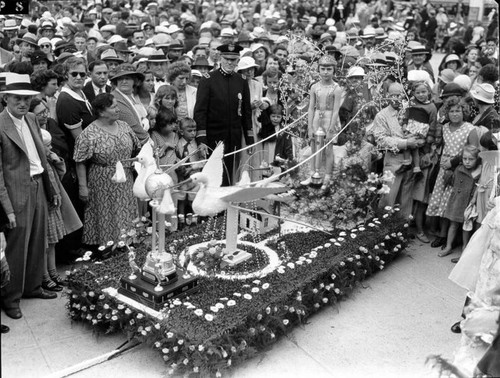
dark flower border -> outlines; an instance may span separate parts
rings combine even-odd
[[[332,306],[349,294],[356,285],[394,260],[408,245],[408,224],[397,215],[397,209],[393,209],[350,231],[337,231],[333,237],[320,232],[298,233],[270,237],[267,245],[288,259],[275,271],[264,277],[242,281],[200,277],[200,291],[189,298],[174,300],[167,306],[168,318],[160,322],[155,319],[124,304],[105,294],[102,290],[109,287],[119,288],[119,276],[130,274],[127,255],[116,255],[103,262],[86,263],[70,272],[69,277],[67,310],[72,320],[89,322],[97,331],[108,333],[120,330],[157,350],[167,364],[169,374],[183,374],[187,376],[219,376],[230,367],[250,358],[299,325],[306,323],[308,318],[323,307]],[[180,253],[187,245],[203,241],[204,224],[169,235],[167,242]],[[138,265],[143,263],[148,249],[140,244],[136,249]]]

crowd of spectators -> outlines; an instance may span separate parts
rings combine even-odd
[[[383,207],[400,203],[403,216],[414,219],[418,239],[439,248],[439,257],[451,254],[458,232],[463,235],[463,248],[488,214],[494,177],[493,167],[479,158],[480,151],[497,150],[500,125],[498,110],[498,10],[492,9],[485,22],[468,20],[468,8],[459,3],[447,8],[388,1],[338,1],[312,6],[306,1],[265,3],[228,1],[204,2],[94,1],[84,4],[52,3],[50,7],[34,2],[30,16],[0,17],[1,55],[0,92],[3,96],[0,129],[0,208],[4,214],[7,240],[6,257],[17,278],[2,295],[2,304],[10,317],[20,318],[19,300],[23,296],[50,299],[65,284],[55,270],[53,247],[74,255],[117,239],[130,220],[144,213],[132,195],[133,167],[125,164],[128,185],[112,182],[116,162],[134,157],[144,144],[153,143],[162,164],[172,164],[189,155],[192,161],[200,160],[222,140],[227,154],[250,145],[244,152],[226,156],[225,185],[235,181],[239,169],[265,167],[274,164],[288,167],[300,159],[300,150],[311,141],[314,149],[319,128],[333,145],[327,151],[325,172],[322,190],[327,191],[355,132],[365,135],[358,148],[366,172],[390,172],[395,176],[379,205]],[[32,188],[25,196],[41,208],[25,215],[25,199],[19,200],[18,185]],[[201,166],[194,164],[171,173],[174,183],[186,178]],[[176,199],[180,217],[190,213],[190,194]],[[279,132],[294,120],[299,125],[297,134]],[[429,61],[433,53],[443,54],[441,65],[433,67]],[[36,238],[48,242],[31,244],[34,233],[24,223],[36,228]],[[27,142],[21,129],[27,124],[32,135]],[[12,132],[16,133],[15,143],[24,148],[17,150],[12,144]],[[359,118],[359,111],[365,103],[372,103]]]

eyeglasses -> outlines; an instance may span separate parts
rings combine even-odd
[[[35,113],[36,116],[48,116],[49,114],[49,110],[47,109],[44,110],[38,113]]]
[[[49,44],[44,44],[39,47],[43,48],[49,48],[52,46]]]
[[[78,76],[81,76],[79,77],[83,78],[87,76],[86,72],[71,72],[70,75],[75,78]]]

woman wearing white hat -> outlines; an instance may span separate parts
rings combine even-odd
[[[479,110],[479,111],[472,123],[476,126],[483,126],[490,130],[496,129],[500,128],[499,115],[492,105],[494,104],[495,88],[491,84],[484,83],[480,84],[476,84],[474,88],[470,92],[470,94]]]
[[[250,97],[252,113],[252,125],[254,138],[258,135],[261,126],[257,119],[259,117],[261,108],[263,105],[262,99],[263,87],[262,83],[255,79],[255,73],[259,66],[252,57],[244,56],[239,61],[236,70],[248,83],[250,91]],[[242,156],[242,160],[243,164],[247,164],[253,167],[258,167],[263,159],[269,162],[270,160],[262,155],[262,148],[258,148],[257,150],[254,149],[253,158],[249,160],[250,157],[245,152]],[[258,179],[255,173],[251,174],[251,179]],[[242,145],[244,145],[244,140],[242,140]],[[243,169],[248,168],[243,165]]]

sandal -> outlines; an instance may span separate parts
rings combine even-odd
[[[433,248],[437,248],[446,245],[446,237],[438,237],[431,243],[431,247]]]
[[[63,290],[63,288],[50,279],[45,280],[45,278],[42,282],[42,285],[41,285],[44,290],[55,292],[59,292]]]

